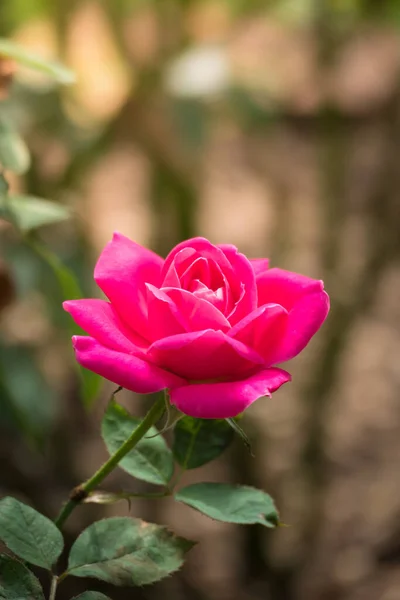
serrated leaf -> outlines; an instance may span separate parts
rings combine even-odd
[[[193,469],[201,466],[217,458],[230,444],[234,436],[234,432],[225,420],[197,419],[186,416],[176,424],[174,431],[173,453],[176,460],[180,465],[186,469]]]
[[[58,528],[47,518],[28,506],[11,497],[6,497],[0,501],[0,538],[14,554],[31,564],[48,569],[57,561],[63,549],[63,537]]]
[[[68,85],[74,83],[76,79],[75,75],[72,71],[56,61],[47,59],[38,55],[30,50],[4,38],[0,38],[0,55],[14,60],[18,63],[41,72],[45,74],[58,83]]]
[[[185,553],[192,547],[193,543],[182,538],[177,537],[165,528],[155,524],[151,524],[138,519],[117,517],[98,521],[87,528],[78,538],[71,549],[67,574],[82,577],[93,577],[116,585],[127,586],[148,584],[159,580],[180,568],[183,563]]]
[[[43,199],[31,196],[13,195],[7,199],[0,197],[0,211],[6,210],[10,209],[19,228],[24,232],[29,231],[42,226],[57,223],[68,219],[71,215],[70,210],[65,206]]]
[[[45,600],[40,583],[34,575],[23,564],[7,555],[1,553],[0,558],[0,598],[6,600]]]
[[[121,468],[138,479],[154,484],[167,485],[173,475],[174,465],[172,453],[161,435],[157,435],[158,430],[153,426],[146,436],[124,458],[119,464]],[[140,423],[140,419],[132,416],[121,406],[111,399],[102,422],[102,436],[111,455],[126,441],[133,431]]]
[[[30,155],[27,147],[24,141],[9,121],[2,118],[0,121],[0,164],[4,169],[12,171],[18,174],[22,174],[28,170],[30,165]]]
[[[95,591],[87,591],[77,596],[76,596],[70,600],[111,600],[109,597],[99,592]]]
[[[258,523],[271,528],[279,525],[279,516],[272,498],[263,491],[247,486],[237,486],[229,484],[208,482],[191,485],[182,489],[175,495],[175,499],[186,504],[212,518],[219,521],[241,524],[253,524]]]

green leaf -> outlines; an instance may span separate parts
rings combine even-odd
[[[78,537],[71,550],[67,574],[82,577],[93,577],[117,585],[143,585],[157,581],[180,568],[183,563],[185,553],[193,546],[193,542],[177,537],[165,528],[159,525],[147,523],[139,519],[117,517],[98,521],[90,526]]]
[[[234,436],[234,431],[225,420],[197,419],[186,416],[177,423],[174,430],[173,454],[177,462],[186,469],[193,469],[201,466],[211,461],[219,456],[230,444]]]
[[[162,436],[157,435],[158,430],[153,426],[146,436],[124,458],[118,465],[124,470],[138,479],[154,484],[167,485],[173,474],[174,464],[172,453]],[[111,399],[102,422],[102,435],[108,450],[112,454],[117,451],[140,423],[140,419],[132,416],[121,406]]]
[[[262,491],[248,486],[238,486],[222,483],[197,483],[181,489],[175,496],[176,500],[188,505],[213,519],[230,523],[247,524],[259,523],[267,527],[276,527],[279,523],[279,516],[271,497]]]
[[[32,508],[11,497],[6,497],[0,501],[0,538],[12,552],[24,560],[32,564],[48,569],[56,562],[63,549],[63,540],[61,532],[50,520]]]
[[[22,174],[28,170],[30,165],[30,155],[27,146],[23,140],[10,122],[4,118],[0,118],[0,163],[4,169],[12,171],[18,174]]]
[[[77,596],[76,596],[70,600],[111,600],[109,597],[99,592],[95,591],[87,591]]]
[[[0,55],[13,59],[18,63],[41,72],[45,74],[58,83],[68,85],[75,82],[76,78],[73,72],[58,62],[44,58],[34,53],[30,50],[22,47],[4,38],[0,38]]]
[[[46,247],[31,240],[28,241],[29,247],[33,249],[52,270],[58,282],[62,295],[64,299],[78,299],[83,297],[84,295],[73,272],[65,266],[55,254],[49,251]],[[81,394],[83,403],[85,407],[89,408],[97,397],[104,380],[96,374],[82,367],[74,360],[74,364],[78,372],[81,384]],[[72,335],[85,335],[85,333],[73,320],[68,317],[68,323]]]
[[[31,196],[11,196],[6,199],[0,196],[0,212],[9,209],[12,213],[19,228],[24,232],[29,231],[42,226],[52,224],[66,220],[71,216],[70,210],[65,206],[43,199]]]
[[[1,553],[0,558],[0,598],[6,600],[45,600],[40,583],[34,575],[23,564],[7,555]]]

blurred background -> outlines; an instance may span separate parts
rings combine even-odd
[[[269,256],[273,265],[324,279],[332,304],[331,315],[308,349],[290,364],[294,382],[249,409],[243,424],[253,443],[253,459],[238,440],[220,460],[187,475],[187,482],[208,478],[259,485],[274,497],[287,527],[272,532],[259,526],[237,527],[211,521],[186,507],[163,501],[136,501],[130,514],[168,524],[180,534],[199,540],[182,572],[155,586],[133,591],[92,584],[115,599],[153,600],[166,595],[173,600],[400,600],[400,45],[400,1],[389,0],[1,0],[0,35],[48,57],[58,58],[76,72],[77,84],[61,88],[39,73],[17,68],[11,85],[9,61],[0,58],[0,114],[11,119],[30,150],[31,166],[24,176],[6,174],[13,191],[50,199],[73,212],[70,221],[44,226],[22,237],[5,221],[0,221],[0,495],[13,494],[53,518],[71,488],[94,471],[107,455],[99,434],[102,413],[113,386],[77,372],[70,348],[71,323],[60,307],[65,297],[98,295],[91,278],[96,257],[115,229],[165,255],[174,244],[195,234],[236,245],[250,257]],[[84,506],[75,512],[66,529],[70,541],[97,516],[128,513],[127,505],[107,507]],[[107,481],[107,489],[141,490],[141,486],[120,470]],[[56,598],[64,600],[87,587],[87,581],[65,581]],[[146,401],[124,391],[120,396],[134,414],[141,414]]]

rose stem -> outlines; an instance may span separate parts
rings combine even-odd
[[[92,491],[113,471],[118,464],[137,444],[145,435],[148,431],[160,418],[164,412],[165,408],[165,401],[163,395],[156,400],[140,424],[135,428],[130,436],[120,447],[100,468],[94,475],[85,482],[76,487],[72,492],[69,499],[62,508],[58,516],[54,522],[60,529],[74,510],[88,495]]]

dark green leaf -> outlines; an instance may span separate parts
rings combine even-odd
[[[187,469],[193,469],[201,466],[211,461],[219,456],[230,444],[234,436],[234,432],[227,422],[223,420],[197,419],[186,416],[179,421],[176,425],[174,431],[173,453],[176,460],[181,466]]]
[[[279,523],[279,517],[272,498],[261,490],[246,486],[238,486],[222,483],[197,483],[182,489],[175,495],[175,499],[186,504],[208,516],[216,520],[232,523],[245,524],[259,523],[267,527],[276,527]]]
[[[135,447],[118,465],[127,472],[137,478],[154,484],[167,485],[173,474],[174,464],[172,453],[162,436],[157,434],[157,429],[153,426],[148,433],[148,437],[143,438]],[[126,441],[133,431],[140,423],[140,419],[133,417],[121,406],[112,400],[108,406],[102,422],[102,436],[111,455]]]
[[[29,152],[25,143],[10,122],[3,117],[0,121],[0,165],[5,169],[21,174],[27,171],[30,165],[30,157]]]
[[[72,600],[111,600],[109,597],[99,592],[95,591],[87,591],[82,594],[71,599]]]
[[[11,210],[18,227],[24,232],[29,231],[42,226],[52,224],[66,220],[70,217],[70,212],[68,208],[60,204],[39,198],[28,196],[11,196],[6,199],[0,196],[0,211]]]
[[[36,578],[23,564],[7,555],[3,554],[0,557],[0,598],[6,600],[44,600],[44,596],[39,582]]]
[[[46,59],[36,54],[30,50],[22,47],[6,39],[0,38],[0,55],[13,59],[18,63],[43,73],[47,75],[58,83],[65,84],[70,84],[74,83],[76,79],[74,73],[70,70],[56,61]]]
[[[78,537],[71,550],[68,567],[68,574],[80,577],[93,577],[117,585],[143,585],[157,581],[180,568],[183,563],[185,553],[192,547],[193,543],[182,538],[177,537],[162,526],[148,523],[138,519],[116,517],[99,521],[90,526]]]
[[[32,564],[48,569],[56,562],[63,549],[63,538],[57,527],[47,518],[28,506],[11,497],[6,497],[0,501],[0,538],[12,552],[24,560]]]

